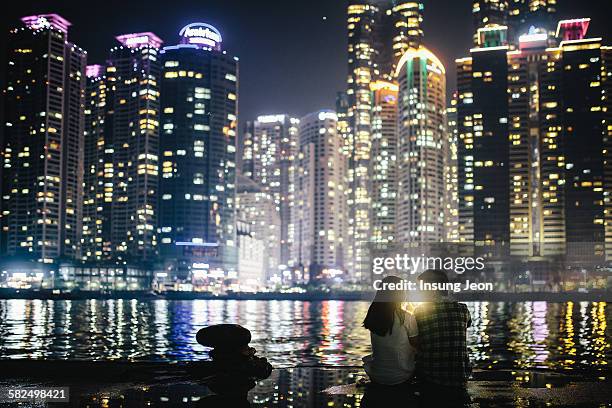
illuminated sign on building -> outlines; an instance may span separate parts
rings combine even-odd
[[[580,19],[563,20],[558,23],[556,34],[556,37],[564,41],[570,41],[581,40],[585,38],[590,22],[590,18],[578,18]]]
[[[284,122],[285,118],[285,115],[281,114],[276,114],[278,115],[262,115],[257,117],[257,122],[262,123]]]
[[[219,31],[214,27],[206,23],[191,23],[182,28],[179,34],[181,37],[181,44],[190,44],[205,48],[209,48],[217,50],[221,48],[222,37]]]
[[[94,65],[87,65],[86,68],[86,77],[91,78],[100,77],[104,71],[104,67],[102,65],[96,64],[92,64]]]
[[[318,113],[318,118],[320,121],[329,120],[337,120],[337,116],[335,112],[331,111],[322,111]]]
[[[116,39],[123,45],[129,48],[138,48],[142,47],[147,46],[158,48],[162,45],[163,41],[157,36],[151,32],[146,32],[142,33],[134,33],[117,36]]]
[[[71,24],[71,23],[62,17],[56,14],[44,14],[42,15],[35,15],[23,17],[21,20],[27,27],[34,30],[43,29],[51,27],[55,28],[67,34],[68,28]]]

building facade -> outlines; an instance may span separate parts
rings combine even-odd
[[[348,185],[349,231],[349,258],[347,262],[351,277],[359,283],[370,278],[370,267],[368,251],[372,228],[371,212],[372,198],[370,173],[372,141],[372,116],[374,101],[370,84],[379,80],[393,80],[393,73],[402,55],[410,48],[418,48],[421,44],[423,33],[421,28],[423,7],[422,2],[389,2],[354,0],[349,3],[347,11],[348,45],[348,67],[347,90],[348,107],[346,111],[349,126],[343,128],[342,137],[347,145],[349,158]]]
[[[459,242],[459,220],[458,216],[459,208],[458,185],[458,149],[457,104],[457,93],[455,92],[452,97],[450,104],[446,110],[446,142],[445,146],[446,150],[445,154],[446,162],[444,169],[445,195],[445,212],[444,216],[445,230],[445,241],[449,243],[455,243]]]
[[[238,256],[237,272],[235,289],[245,292],[255,292],[263,288],[267,283],[265,251],[265,242],[254,235],[251,229],[251,224],[238,219],[236,223]]]
[[[23,26],[9,31],[8,69],[6,75],[4,136],[1,142],[2,175],[0,207],[0,255],[51,264],[61,257],[74,258],[80,256],[83,144],[86,52],[68,41],[69,22],[57,14],[22,17]]]
[[[498,26],[503,26],[508,28],[507,34],[510,48],[514,49],[518,44],[520,36],[530,33],[546,34],[548,38],[553,39],[555,34],[557,6],[557,0],[474,0],[472,6],[474,33],[474,45],[479,46],[479,30],[484,30]]]
[[[109,83],[106,77],[106,67],[101,65],[88,65],[86,71],[86,93],[84,143],[84,179],[82,248],[83,246],[82,260],[93,262],[112,259],[112,248],[110,232],[111,222],[110,212],[113,193],[112,179],[114,175],[114,170],[112,166],[105,167],[106,162],[112,164],[111,150],[106,150],[105,128],[107,112],[107,94]]]
[[[85,167],[86,171],[85,185],[86,233],[83,240],[84,258],[89,261],[148,263],[156,261],[158,256],[157,223],[159,128],[160,69],[158,53],[162,42],[155,34],[149,32],[122,35],[115,37],[120,44],[110,50],[105,70],[91,65],[88,73],[86,145]]]
[[[609,209],[610,182],[606,174],[610,139],[607,127],[606,89],[609,68],[606,64],[609,48],[602,45],[601,38],[586,37],[589,18],[560,21],[553,39],[541,30],[520,37],[518,43],[511,47],[500,39],[497,43],[472,49],[470,57],[457,60],[459,96],[458,113],[459,141],[460,234],[463,241],[506,248],[502,253],[524,258],[557,257],[577,252],[602,258],[609,240],[606,236],[606,219]]]
[[[278,244],[280,248],[280,264],[286,267],[291,266],[291,251],[293,231],[292,218],[292,204],[294,200],[294,189],[293,184],[298,141],[299,119],[286,114],[260,115],[255,122],[248,123],[244,136],[242,151],[242,173],[263,187],[265,191],[272,195],[281,221],[281,238]]]
[[[280,267],[281,252],[281,248],[279,244],[281,240],[281,220],[272,194],[268,192],[261,186],[251,179],[240,174],[237,179],[237,189],[236,200],[237,218],[249,226],[249,234],[263,243],[264,275],[265,281],[278,282],[282,281],[282,275],[283,271]]]
[[[159,155],[160,159],[159,198],[159,230],[162,256],[173,277],[182,281],[192,279],[196,273],[200,280],[235,276],[237,263],[236,228],[236,141],[238,82],[238,60],[222,50],[221,34],[213,27],[203,22],[186,25],[180,32],[181,44],[164,47],[160,54],[162,73],[160,81],[162,90]]]
[[[441,242],[445,240],[444,218],[446,188],[444,178],[447,147],[446,118],[446,85],[445,68],[437,57],[424,46],[417,49],[411,49],[404,54],[397,68],[396,75],[399,87],[398,110],[399,125],[398,180],[397,235],[399,243],[408,243]]]
[[[398,86],[394,83],[383,81],[370,83],[374,102],[372,116],[372,143],[370,167],[370,187],[372,201],[370,218],[371,222],[371,241],[376,244],[389,244],[394,242],[396,233],[396,222],[397,192],[398,182],[397,178],[398,168]]]
[[[342,151],[343,141],[337,130],[337,117],[334,111],[319,111],[301,118],[299,132],[300,138],[295,180],[294,227],[295,235],[292,256],[296,268],[304,272],[303,279],[310,281],[343,277],[346,234],[346,215],[345,184],[346,162]]]
[[[510,210],[509,206],[510,174],[508,132],[508,97],[507,93],[508,77],[506,55],[508,49],[507,45],[492,45],[488,50],[477,48],[470,58],[457,60],[458,90],[458,138],[459,222],[459,236],[461,242],[472,243],[482,246],[509,245],[509,226]]]

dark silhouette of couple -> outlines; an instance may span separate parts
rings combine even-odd
[[[467,347],[467,329],[471,324],[471,318],[466,305],[449,299],[447,291],[435,290],[424,292],[424,302],[418,305],[411,314],[402,308],[402,303],[407,301],[407,291],[388,289],[403,282],[399,277],[389,276],[384,279],[362,325],[371,332],[372,354],[364,357],[364,368],[371,381],[366,387],[363,403],[363,407],[393,406],[400,403],[404,406],[443,407],[461,407],[471,401],[467,391],[467,383],[471,370]],[[438,283],[433,287],[444,287],[449,281],[446,273],[440,270],[427,270],[417,278],[425,283]]]

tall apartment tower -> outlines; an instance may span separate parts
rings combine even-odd
[[[510,211],[509,207],[510,173],[508,133],[508,70],[506,56],[508,49],[507,42],[502,40],[507,33],[507,27],[499,28],[498,42],[491,42],[490,49],[477,48],[470,58],[457,60],[458,89],[458,141],[459,219],[459,237],[461,242],[492,246],[498,244],[509,245],[509,223]]]
[[[445,68],[437,57],[425,47],[408,50],[400,60],[396,73],[399,89],[398,105],[399,127],[397,227],[398,242],[402,244],[409,243],[440,242],[445,240],[444,218],[446,188],[444,178],[447,148],[446,117],[446,85]]]
[[[335,112],[325,110],[310,114],[300,119],[299,137],[299,150],[296,167],[295,185],[294,224],[295,237],[292,252],[295,265],[304,269],[306,280],[330,279],[340,275],[344,268],[344,247],[346,240],[346,218],[345,181],[346,163],[342,151],[343,140],[337,131],[337,117]]]
[[[452,97],[450,103],[446,110],[446,134],[445,155],[446,163],[444,167],[445,197],[445,210],[444,214],[445,234],[445,241],[451,243],[459,242],[459,238],[458,207],[459,203],[458,192],[458,137],[457,114],[457,93],[455,92]]]
[[[508,15],[509,7],[508,0],[474,0],[472,8],[474,31],[474,44],[478,45],[478,30],[481,29],[498,26],[506,26],[508,23]]]
[[[180,30],[180,44],[164,47],[160,54],[163,71],[161,82],[162,100],[160,151],[159,230],[162,254],[178,279],[188,279],[197,268],[199,276],[231,277],[236,271],[237,258],[236,235],[236,132],[238,117],[238,60],[222,49],[222,37],[216,28],[204,23],[192,23]]]
[[[86,211],[84,245],[84,256],[87,260],[114,261],[134,263],[146,263],[155,261],[158,253],[157,224],[160,74],[159,57],[158,52],[162,42],[155,34],[147,32],[122,35],[115,38],[121,44],[111,49],[105,70],[91,66],[89,73],[87,100],[86,154],[85,205]]]
[[[273,196],[281,222],[281,240],[278,244],[281,252],[281,265],[289,266],[291,262],[291,250],[293,230],[291,213],[294,194],[293,186],[295,161],[298,147],[298,139],[299,119],[286,114],[260,115],[257,120],[248,125],[243,137],[242,158],[243,174],[255,181]]]
[[[0,254],[49,263],[59,258],[76,259],[80,253],[83,139],[86,52],[68,41],[69,22],[57,14],[27,16],[21,19],[24,26],[9,31],[8,67],[6,72],[4,137],[1,142],[2,175],[0,209]]]
[[[556,24],[556,6],[557,0],[474,0],[472,4],[474,31],[474,45],[479,46],[479,31],[486,31],[501,25],[508,28],[507,34],[510,48],[515,49],[518,45],[520,36],[527,34],[545,34],[551,40],[549,46],[554,44]]]
[[[508,14],[509,12],[508,21],[512,34],[511,39],[517,45],[520,36],[530,32],[532,27],[535,29],[535,33],[546,34],[552,41],[555,37],[555,30],[557,26],[557,0],[508,0]]]
[[[83,203],[82,260],[90,262],[108,260],[113,257],[113,249],[111,237],[111,204],[113,200],[113,184],[114,172],[112,156],[114,151],[106,146],[105,130],[107,113],[107,93],[111,85],[106,76],[106,67],[101,65],[88,65],[86,71],[86,94],[84,144],[84,188]]]
[[[389,244],[395,241],[396,229],[397,181],[398,168],[397,164],[398,150],[398,86],[394,83],[383,81],[377,81],[370,84],[374,102],[372,117],[372,144],[370,166],[370,188],[372,200],[370,219],[371,219],[371,239],[374,244]]]
[[[348,146],[349,154],[348,190],[350,258],[347,262],[349,273],[354,281],[362,282],[370,276],[368,250],[371,234],[372,222],[370,218],[372,199],[370,188],[371,182],[369,173],[372,143],[372,116],[374,101],[369,84],[380,79],[392,80],[394,70],[404,52],[411,48],[418,48],[422,38],[421,24],[423,7],[421,2],[385,2],[361,0],[351,0],[347,10],[348,46],[348,67],[347,90],[348,108],[346,113],[349,123],[343,130],[342,138]]]
[[[506,247],[502,252],[526,258],[559,256],[580,245],[591,255],[603,255],[609,240],[606,236],[606,219],[610,211],[610,182],[607,168],[610,140],[607,125],[607,80],[609,48],[601,45],[601,38],[586,37],[589,19],[559,21],[555,38],[551,40],[546,33],[538,32],[522,36],[515,51],[503,43],[472,49],[470,57],[457,60],[459,97],[458,103],[460,232],[462,241]],[[550,48],[551,41],[560,45]],[[500,39],[506,36],[500,32]]]

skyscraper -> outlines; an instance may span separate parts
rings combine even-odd
[[[474,33],[474,44],[477,45],[479,40],[478,35],[478,29],[487,28],[498,26],[506,26],[508,22],[508,8],[509,10],[508,0],[474,0],[472,8]]]
[[[160,147],[159,151],[161,166],[159,201],[159,229],[162,255],[178,279],[222,278],[235,276],[237,259],[236,238],[236,167],[236,141],[238,82],[238,60],[222,50],[222,38],[217,29],[207,23],[193,23],[181,28],[179,45],[164,47],[160,54],[163,71],[161,82],[162,100]]]
[[[603,255],[607,240],[605,236],[605,219],[608,213],[610,186],[605,172],[610,141],[606,125],[606,64],[607,47],[601,46],[601,39],[586,37],[589,19],[573,19],[559,22],[554,39],[540,29],[520,37],[516,50],[509,50],[508,45],[489,43],[471,50],[471,57],[457,60],[459,96],[458,115],[459,137],[460,229],[462,240],[485,244],[507,246],[503,253],[524,257],[556,257],[579,244],[591,255]],[[506,27],[499,27],[501,39]]]
[[[510,189],[508,127],[508,70],[506,58],[508,46],[499,40],[500,45],[495,41],[490,48],[475,48],[471,57],[457,60],[458,106],[458,133],[459,229],[460,241],[482,245],[509,244],[509,193]],[[499,39],[505,36],[507,27],[499,28]]]
[[[444,216],[445,230],[445,241],[450,243],[459,242],[458,206],[459,202],[458,193],[458,139],[457,116],[457,93],[455,92],[452,97],[449,105],[446,110],[446,131],[445,156],[446,162],[444,166],[445,198],[445,212]]]
[[[293,186],[295,159],[298,143],[298,131],[299,119],[286,114],[260,115],[255,122],[248,126],[244,136],[242,155],[243,173],[259,184],[273,196],[281,222],[281,240],[278,244],[281,252],[281,265],[286,266],[290,265],[293,228],[292,223],[292,204],[294,200],[294,190]]]
[[[107,63],[105,77],[101,79],[99,69],[91,67],[88,88],[85,168],[87,173],[85,189],[87,214],[86,223],[87,228],[84,240],[84,253],[87,260],[117,261],[134,263],[156,261],[158,252],[156,227],[157,223],[160,72],[158,52],[162,42],[155,34],[148,32],[122,35],[115,38],[121,45],[111,48]]]
[[[367,245],[370,240],[372,224],[370,219],[372,199],[369,189],[371,185],[369,172],[370,166],[372,142],[372,110],[374,102],[370,88],[370,84],[380,79],[392,79],[394,69],[403,53],[410,48],[416,48],[421,44],[422,36],[421,22],[423,6],[421,2],[385,2],[361,0],[354,0],[349,3],[347,11],[348,45],[348,69],[347,88],[348,108],[346,113],[349,123],[342,136],[349,148],[348,196],[350,253],[352,258],[347,261],[353,280],[360,281],[369,277],[369,262]]]
[[[557,22],[557,0],[508,0],[508,11],[509,15],[508,20],[512,34],[510,39],[516,44],[518,44],[519,36],[529,33],[531,26],[536,29],[537,33],[546,34],[550,39],[554,39]]]
[[[0,253],[51,264],[60,257],[75,258],[79,256],[80,248],[82,185],[83,119],[85,80],[86,52],[68,41],[69,22],[57,14],[45,14],[21,18],[24,26],[10,31],[5,97],[5,126],[1,149],[2,161],[2,193],[0,203]]]
[[[305,270],[306,280],[329,279],[341,275],[344,267],[344,256],[346,237],[346,215],[345,186],[346,161],[342,151],[343,140],[337,131],[337,117],[335,112],[325,110],[310,114],[300,119],[299,138],[299,151],[296,165],[295,186],[295,199],[293,217],[295,235],[292,253],[295,264]]]
[[[479,40],[479,31],[500,26],[508,27],[507,33],[509,41],[509,46],[513,49],[518,46],[519,36],[527,34],[546,34],[550,40],[554,39],[556,24],[556,0],[474,0],[472,8],[474,31],[474,46],[483,45]]]
[[[397,164],[398,152],[398,86],[393,83],[382,81],[377,81],[370,84],[374,102],[372,117],[372,144],[370,166],[371,184],[369,188],[372,197],[371,214],[371,240],[375,243],[385,244],[394,242],[396,231],[396,223],[397,191],[398,183],[397,176],[398,168]]]
[[[112,149],[107,149],[106,144],[105,131],[107,111],[107,93],[111,85],[106,76],[106,67],[99,65],[88,65],[86,71],[86,94],[84,144],[84,183],[82,244],[83,248],[82,259],[86,261],[97,261],[108,260],[113,257],[111,235],[111,204],[113,200],[113,184],[114,172],[112,156]]]
[[[399,243],[417,242],[440,242],[445,240],[444,221],[446,188],[444,178],[447,148],[446,119],[446,85],[445,68],[437,57],[424,46],[417,49],[409,49],[402,57],[397,68],[396,75],[399,86],[398,109],[399,125],[397,235]]]

